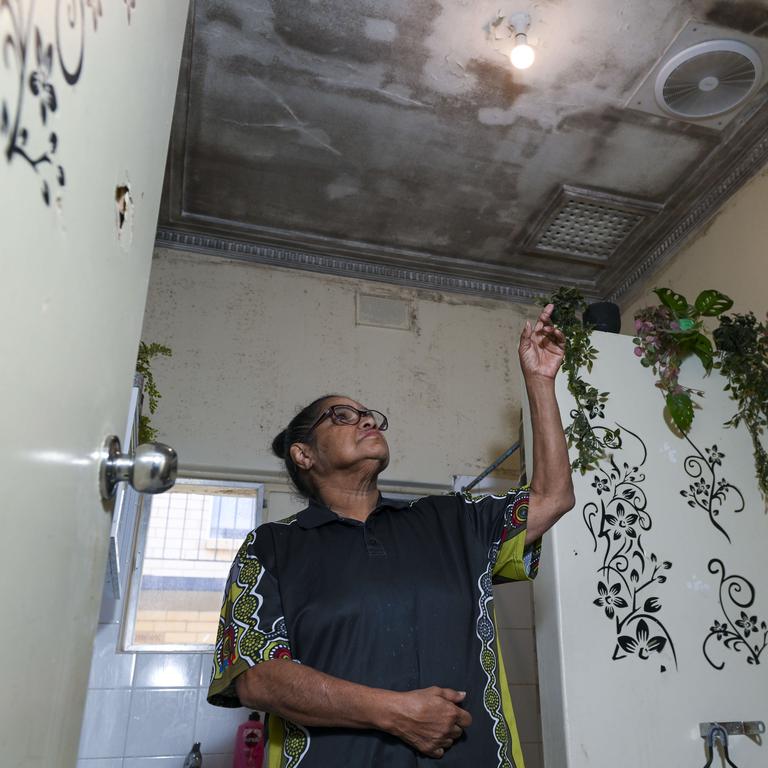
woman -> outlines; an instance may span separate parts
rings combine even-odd
[[[535,473],[529,487],[475,500],[461,496],[427,497],[408,504],[381,498],[376,479],[389,462],[385,416],[345,396],[323,396],[302,410],[272,444],[297,487],[310,502],[293,520],[263,525],[247,537],[232,567],[222,610],[208,701],[222,706],[245,706],[270,712],[269,767],[336,768],[414,768],[441,757],[444,764],[466,768],[522,767],[522,758],[493,620],[492,581],[532,579],[537,571],[541,535],[574,504],[568,454],[554,392],[554,379],[564,355],[564,337],[551,323],[552,304],[546,307],[533,328],[526,322],[518,352],[531,408]]]

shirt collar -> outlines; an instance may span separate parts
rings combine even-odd
[[[310,499],[308,506],[297,515],[297,522],[300,527],[304,529],[310,529],[318,527],[327,523],[340,520],[339,516],[328,507],[314,499]],[[395,509],[403,509],[409,506],[410,501],[397,499],[388,499],[380,494],[376,509],[387,507]]]

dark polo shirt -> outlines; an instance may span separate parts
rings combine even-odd
[[[540,543],[524,547],[528,491],[520,488],[502,496],[468,497],[456,495],[420,498],[412,503],[382,499],[365,523],[341,517],[315,501],[291,520],[263,525],[248,535],[233,564],[223,600],[208,700],[215,705],[240,706],[234,687],[235,678],[251,666],[270,659],[291,659],[339,678],[373,687],[404,691],[439,686],[468,692],[462,706],[470,712],[474,722],[441,760],[441,766],[522,768],[522,757],[499,648],[493,605],[492,581],[532,579],[537,571]],[[434,763],[389,734],[373,730],[301,727],[272,716],[269,721],[268,768],[413,768]]]

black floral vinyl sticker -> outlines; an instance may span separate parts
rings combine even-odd
[[[657,554],[646,550],[642,536],[652,528],[652,520],[647,508],[647,501],[642,485],[646,479],[642,469],[647,458],[647,447],[639,436],[624,427],[619,427],[625,436],[620,449],[612,452],[608,462],[601,462],[591,482],[598,498],[598,502],[589,502],[583,507],[582,516],[594,542],[594,552],[603,547],[603,561],[597,572],[599,577],[593,602],[613,624],[616,640],[612,657],[615,661],[632,655],[644,661],[668,648],[677,667],[677,656],[673,641],[660,616],[662,604],[656,590],[667,581],[666,572],[673,566],[669,560],[659,560]],[[632,442],[640,447],[641,459],[633,464],[622,460],[622,456],[628,456]]]
[[[690,507],[700,509],[706,513],[712,525],[730,541],[730,537],[723,526],[718,520],[721,512],[741,513],[745,508],[744,498],[740,490],[724,478],[719,477],[725,455],[716,444],[701,451],[686,434],[685,438],[695,452],[686,456],[684,463],[685,472],[693,481],[686,490],[679,491]]]
[[[40,177],[40,190],[43,201],[50,207],[52,200],[60,200],[66,181],[65,169],[59,160],[60,137],[53,124],[61,105],[61,97],[65,88],[74,86],[81,78],[84,62],[86,34],[89,18],[95,32],[102,13],[102,0],[60,0],[44,4],[40,16],[48,20],[52,7],[54,26],[51,39],[46,38],[42,28],[36,21],[36,3],[32,0],[0,0],[0,36],[2,40],[2,54],[0,64],[10,77],[0,79],[0,141],[7,164],[20,160]],[[129,24],[136,0],[125,0]],[[5,92],[5,84],[10,85],[10,93]]]
[[[720,576],[719,601],[724,620],[715,619],[703,644],[704,655],[709,664],[717,670],[723,670],[726,661],[718,662],[713,660],[709,647],[713,641],[721,644],[726,650],[736,653],[745,652],[748,664],[756,665],[760,663],[760,658],[768,643],[768,623],[751,610],[755,600],[755,588],[747,579],[739,575],[726,576],[725,567],[721,560],[714,558],[708,564],[709,573]]]

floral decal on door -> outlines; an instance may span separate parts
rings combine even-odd
[[[657,554],[646,549],[642,536],[652,529],[652,520],[647,508],[647,499],[642,487],[646,478],[642,469],[647,458],[647,449],[642,439],[630,430],[620,426],[624,439],[620,450],[614,450],[607,461],[599,465],[591,484],[598,498],[597,502],[591,501],[583,506],[582,516],[594,542],[594,552],[603,547],[603,564],[597,569],[598,579],[593,604],[604,612],[605,618],[612,623],[616,638],[612,659],[616,661],[632,655],[645,662],[668,648],[677,668],[677,656],[673,641],[660,616],[662,604],[656,592],[667,580],[666,572],[673,566],[669,560],[660,560]],[[622,457],[630,457],[632,447],[640,449],[641,459],[635,462],[622,461]]]
[[[0,79],[4,83],[10,83],[10,93],[0,91],[0,142],[7,163],[23,162],[39,177],[42,200],[49,207],[53,201],[60,202],[67,178],[64,167],[60,160],[60,136],[55,127],[56,116],[62,108],[62,95],[81,79],[85,59],[86,29],[91,26],[96,33],[102,12],[102,0],[55,0],[51,38],[47,37],[37,20],[35,0],[0,0],[0,35],[2,42],[0,65],[10,77]],[[128,24],[137,0],[122,0],[127,10]],[[39,16],[48,20],[51,3],[45,3]]]
[[[686,435],[685,439],[695,452],[686,456],[683,466],[686,473],[693,482],[689,484],[688,488],[679,492],[686,499],[689,506],[706,512],[712,525],[731,542],[729,535],[719,521],[721,512],[736,514],[742,512],[745,506],[744,498],[740,490],[720,475],[725,454],[715,444],[702,450]]]
[[[714,558],[709,561],[708,568],[711,574],[720,575],[719,600],[724,620],[715,619],[702,646],[706,660],[714,669],[723,670],[726,661],[718,662],[711,657],[709,647],[713,642],[722,644],[723,648],[734,653],[744,652],[748,664],[756,665],[760,663],[760,658],[768,643],[768,623],[753,612],[752,607],[755,601],[755,589],[752,583],[742,576],[736,575],[726,576],[725,566],[721,560]]]

